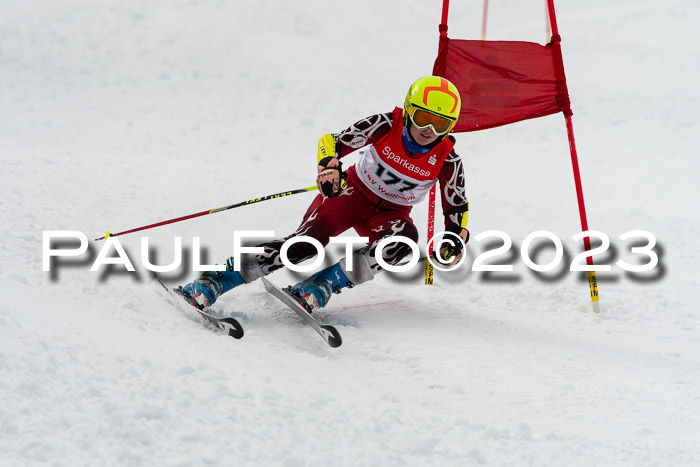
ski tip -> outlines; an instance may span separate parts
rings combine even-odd
[[[340,334],[334,326],[328,325],[321,325],[320,327],[325,330],[330,334],[326,336],[327,343],[331,348],[336,348],[342,345],[342,338]]]
[[[226,324],[226,330],[228,331],[228,335],[236,339],[241,339],[244,335],[244,330],[240,323],[234,318],[223,318],[218,321]]]

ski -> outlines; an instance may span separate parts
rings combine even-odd
[[[321,324],[313,318],[309,312],[292,297],[289,289],[282,289],[265,278],[261,278],[266,290],[294,311],[323,338],[330,347],[339,347],[342,343],[342,339],[340,334],[336,328],[330,325]]]
[[[185,294],[180,292],[176,289],[171,289],[161,281],[161,280],[154,272],[153,276],[172,298],[179,300],[183,299],[192,305],[193,310],[200,314],[203,318],[217,329],[223,332],[223,333],[236,339],[241,339],[244,335],[244,330],[240,323],[233,317],[227,317],[219,318],[208,313],[198,308],[197,304],[193,304],[190,300],[192,300]]]

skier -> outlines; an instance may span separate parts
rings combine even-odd
[[[399,235],[418,241],[418,232],[410,217],[412,207],[422,201],[432,186],[439,180],[444,217],[445,231],[455,233],[465,244],[470,237],[467,229],[468,203],[465,194],[462,161],[453,149],[455,141],[449,134],[457,122],[461,104],[458,90],[452,83],[441,77],[429,76],[418,79],[409,89],[402,109],[398,107],[391,112],[366,117],[338,134],[324,134],[318,145],[317,184],[320,192],[308,209],[298,229],[286,238],[262,243],[263,254],[241,255],[240,271],[235,271],[233,257],[226,260],[226,271],[205,272],[194,281],[177,290],[188,302],[202,310],[209,308],[222,294],[236,287],[253,281],[283,267],[280,257],[280,249],[286,240],[301,235],[313,237],[325,246],[331,238],[353,227],[358,234],[369,238],[369,244],[354,251],[351,271],[346,268],[347,257],[291,287],[291,295],[309,312],[326,306],[332,294],[371,280],[381,269],[375,257],[376,245],[385,237]],[[387,264],[395,265],[410,253],[410,246],[400,242],[391,242],[383,249],[382,257]],[[291,263],[297,264],[317,255],[314,245],[299,241],[288,249],[287,256]],[[449,237],[439,253],[454,265],[461,259],[463,244]],[[343,172],[341,158],[359,149],[359,161]]]

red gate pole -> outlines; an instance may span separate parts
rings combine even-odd
[[[435,207],[436,201],[436,185],[433,185],[429,193],[428,210],[428,221],[427,234],[428,238],[427,251],[426,255],[429,259],[432,255],[432,247],[433,249],[432,239],[434,235]],[[426,261],[425,265],[425,285],[434,286],[434,267],[430,261]]]
[[[571,110],[564,112],[571,156],[577,197],[582,231],[588,231],[588,226],[577,154],[573,129],[572,118]],[[588,271],[589,285],[592,305],[594,312],[600,312],[599,296],[595,271]],[[556,19],[553,0],[547,0],[548,9],[552,35],[552,42],[558,47],[560,40]],[[590,237],[587,236],[583,238],[585,251],[590,251],[591,247],[590,242]],[[586,259],[589,266],[593,265],[592,257],[588,256]],[[563,63],[559,64],[562,70],[563,75]]]
[[[427,248],[427,257],[431,256],[433,246],[432,241],[434,234],[435,206],[436,202],[436,185],[433,185],[430,190],[429,194],[428,207]],[[443,4],[441,20],[439,27],[440,36],[445,37],[447,33],[448,26],[447,26],[449,7],[449,0],[443,0]],[[425,266],[425,284],[430,286],[434,285],[434,267],[430,261],[426,261]]]
[[[449,0],[443,0],[443,4],[441,22],[439,29],[441,37],[442,36],[446,36],[447,34],[447,27],[449,7]]]

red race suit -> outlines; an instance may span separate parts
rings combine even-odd
[[[313,237],[325,246],[331,237],[337,236],[353,227],[360,236],[369,237],[368,245],[354,252],[354,272],[345,271],[355,284],[371,279],[380,269],[374,256],[376,244],[385,237],[399,235],[418,242],[418,232],[410,216],[411,208],[422,201],[432,186],[439,181],[445,227],[460,226],[468,207],[464,184],[464,175],[461,157],[454,152],[454,138],[447,137],[423,154],[409,153],[403,141],[403,110],[397,107],[393,112],[367,117],[341,132],[333,135],[336,141],[336,156],[340,159],[357,151],[358,162],[347,170],[347,186],[339,196],[325,198],[320,193],[308,208],[298,229],[287,237],[257,245],[264,248],[264,253],[254,255],[255,261],[243,261],[240,271],[247,283],[282,267],[279,251],[284,241],[292,237],[302,235]],[[299,242],[290,247],[287,253],[290,262],[297,264],[315,256],[317,250],[309,243]],[[383,259],[389,264],[399,263],[411,250],[404,243],[394,242],[383,249]]]

